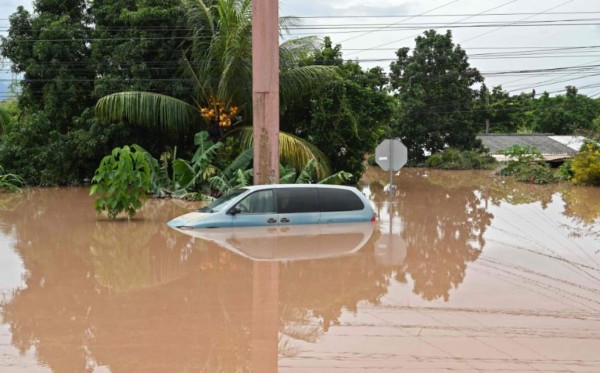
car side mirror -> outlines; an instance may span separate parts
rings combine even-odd
[[[241,209],[237,206],[234,207],[233,207],[229,210],[229,214],[234,215],[241,213]]]

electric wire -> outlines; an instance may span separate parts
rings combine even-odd
[[[532,18],[545,13],[546,12],[560,7],[564,5],[573,1],[574,0],[567,0],[555,6],[551,7],[536,14],[533,14],[527,17],[521,19],[515,22],[518,22]],[[486,32],[463,41],[462,42],[461,44],[464,43],[477,39],[481,37],[497,31],[503,28],[504,27],[499,27],[499,28],[492,30]]]
[[[478,15],[469,16],[458,21],[454,22],[453,21],[450,25],[472,18],[476,16],[484,14],[488,12],[505,6],[519,0],[512,0],[508,2],[482,12],[477,14]],[[394,40],[394,41],[378,45],[372,48],[377,48],[391,44],[397,43],[402,41],[416,37],[418,34],[417,35],[413,35],[400,39]],[[349,54],[354,54],[359,53],[365,50],[366,49],[363,49]],[[445,27],[443,28],[447,27],[449,26],[443,26]]]
[[[374,30],[366,33],[342,40],[342,41],[339,42],[341,43],[361,37],[368,35],[372,33],[386,28],[390,26],[395,25],[402,22],[407,21],[416,17],[417,16],[412,16],[405,19],[390,25],[386,26],[383,27],[378,30]],[[460,0],[453,0],[449,2],[435,8],[426,11],[420,14],[420,15],[424,15],[452,4],[455,3]]]

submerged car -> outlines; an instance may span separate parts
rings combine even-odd
[[[168,222],[169,227],[181,229],[238,227],[257,226],[276,226],[298,224],[308,224],[362,222],[375,221],[374,211],[366,197],[355,188],[351,187],[316,184],[312,185],[292,184],[277,184],[252,186],[236,189],[198,210],[178,217]]]

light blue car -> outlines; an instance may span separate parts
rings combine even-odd
[[[168,222],[169,227],[181,229],[238,227],[257,226],[280,226],[284,225],[359,222],[375,221],[375,214],[367,198],[355,188],[351,187],[316,184],[275,184],[244,187],[234,190],[199,210],[185,214]]]

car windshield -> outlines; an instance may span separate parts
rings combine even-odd
[[[228,202],[242,194],[248,191],[248,189],[241,188],[239,189],[235,189],[205,206],[197,210],[203,212],[219,212],[227,202]]]

